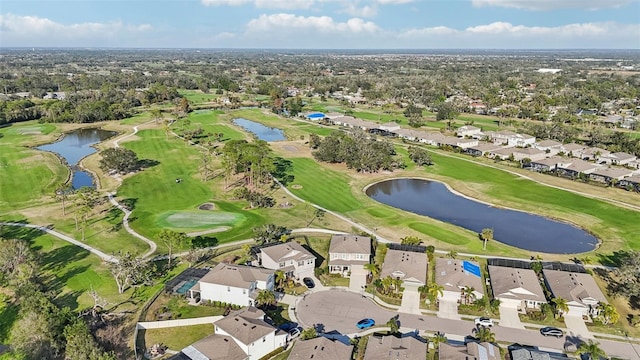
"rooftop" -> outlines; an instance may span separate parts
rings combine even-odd
[[[214,360],[237,359],[243,359],[247,356],[244,352],[230,336],[215,334],[213,334],[189,346],[182,350],[182,353],[192,360],[198,360],[205,359]]]
[[[383,360],[412,359],[410,360],[426,359],[427,346],[426,342],[421,341],[412,336],[397,337],[395,336],[380,336],[372,335],[367,343],[364,360]]]
[[[229,286],[241,288],[249,288],[254,281],[267,281],[269,277],[273,275],[274,271],[267,269],[249,266],[231,264],[219,263],[216,267],[210,270],[200,281],[205,283],[209,283]]]
[[[304,360],[308,359],[319,360],[350,360],[353,352],[353,346],[346,345],[339,341],[331,340],[325,337],[321,336],[313,339],[302,341],[297,341],[294,345],[287,360]]]
[[[463,269],[463,261],[453,259],[437,258],[435,271],[436,273],[436,283],[443,286],[445,291],[459,291],[467,286],[474,288],[476,292],[484,293],[482,278],[468,272]],[[471,263],[477,265],[477,263],[469,261]]]
[[[350,235],[332,235],[329,250],[330,253],[342,253],[365,254],[371,254],[371,238],[366,236]]]
[[[496,266],[489,265],[488,268],[491,281],[491,285],[494,297],[498,298],[500,297],[519,300],[531,300],[541,302],[545,302],[545,297],[537,277],[534,271],[530,269],[524,269]]]
[[[298,243],[294,241],[290,241],[288,242],[268,247],[262,248],[261,252],[265,254],[270,258],[277,262],[289,260],[300,261],[310,259],[315,259],[315,256]]]
[[[590,274],[578,273],[555,270],[544,269],[543,273],[552,293],[556,297],[561,297],[571,304],[580,305],[586,307],[597,302],[607,302],[606,298]]]
[[[247,345],[269,334],[278,330],[264,321],[264,312],[253,307],[249,307],[238,310],[232,313],[220,320],[214,323],[217,329],[219,328],[242,343]]]
[[[425,285],[427,277],[427,258],[425,254],[415,252],[389,249],[386,254],[380,275],[382,279],[390,275],[393,278],[399,278],[406,281],[419,282]]]

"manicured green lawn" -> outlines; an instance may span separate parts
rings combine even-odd
[[[155,344],[161,343],[165,345],[171,350],[179,351],[188,346],[214,333],[214,329],[213,324],[204,324],[200,325],[196,325],[176,327],[155,329],[140,330],[138,336],[144,338],[146,348],[149,348]]]
[[[177,91],[182,95],[189,100],[190,103],[195,104],[207,102],[211,102],[222,95],[217,95],[213,93],[204,93],[198,90],[185,90],[184,89]]]
[[[53,196],[56,187],[66,181],[69,175],[69,170],[51,153],[41,151],[27,147],[42,136],[41,134],[50,133],[55,129],[55,125],[40,125],[35,122],[27,122],[5,127],[0,129],[0,213],[8,211],[35,205],[44,196]]]
[[[314,160],[307,158],[291,158],[293,165],[293,169],[294,181],[288,187],[291,192],[311,202],[335,211],[344,213],[358,209],[362,206],[353,196],[351,187],[349,185],[349,176],[339,172],[331,170],[317,164]],[[303,186],[297,190],[296,185]]]

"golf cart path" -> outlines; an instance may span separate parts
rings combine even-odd
[[[68,236],[58,232],[48,227],[38,225],[22,223],[6,222],[0,222],[0,225],[8,226],[12,226],[36,229],[47,233],[60,239],[82,248],[96,255],[105,261],[114,263],[118,261],[114,257],[107,254],[101,251],[82,242],[72,238]]]

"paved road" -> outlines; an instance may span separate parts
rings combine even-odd
[[[392,317],[398,315],[400,323],[403,328],[434,332],[438,331],[459,336],[471,335],[474,328],[473,322],[466,320],[456,320],[439,318],[434,316],[406,314],[388,310],[381,308],[368,299],[359,294],[346,291],[332,289],[307,295],[297,303],[296,312],[297,319],[303,327],[309,327],[315,324],[322,324],[325,331],[336,330],[344,334],[355,335],[358,330],[355,326],[356,322],[364,318],[373,318],[377,324],[383,326]],[[582,340],[570,332],[566,338],[543,337],[537,330],[516,329],[494,326],[492,330],[500,341],[532,345],[561,351],[566,347],[571,348]],[[599,339],[599,343],[609,356],[617,356],[627,359],[640,359],[632,344]]]

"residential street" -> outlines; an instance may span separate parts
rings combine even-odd
[[[307,295],[298,302],[296,310],[297,317],[302,326],[306,328],[321,323],[325,332],[336,330],[343,334],[353,335],[358,332],[355,323],[364,318],[371,318],[375,320],[376,325],[383,326],[390,318],[399,314],[400,327],[420,330],[445,332],[445,334],[462,336],[471,335],[474,328],[473,322],[466,320],[456,320],[440,318],[435,316],[400,313],[382,308],[360,294],[342,290],[331,289],[326,291],[319,291]],[[531,330],[508,328],[496,325],[492,329],[499,341],[510,342],[550,349],[555,349],[561,352],[565,346],[572,348],[582,339],[568,331],[565,338],[544,337],[536,330]],[[639,360],[640,356],[630,343],[598,339],[601,346],[609,356],[616,356],[627,359]],[[640,345],[635,346],[640,352]]]

